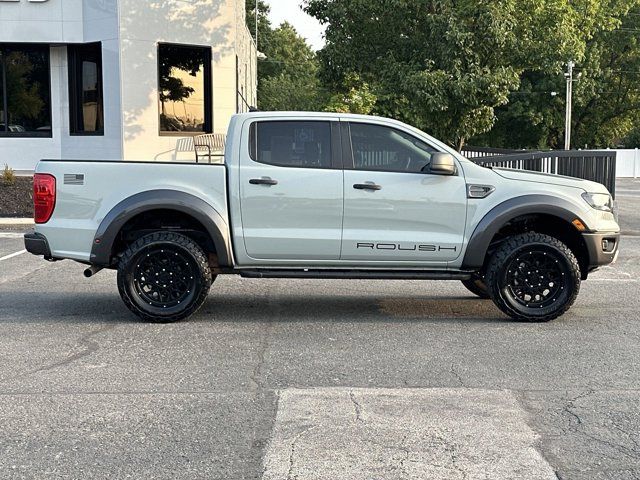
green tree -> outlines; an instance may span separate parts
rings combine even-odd
[[[325,110],[331,112],[361,114],[370,114],[375,106],[377,98],[367,83],[363,82],[358,75],[353,73],[346,76],[342,91],[331,96]]]
[[[587,41],[595,31],[615,28],[617,16],[624,8],[626,0],[384,0],[306,0],[306,11],[327,25],[327,45],[320,53],[323,78],[332,88],[338,88],[350,73],[358,74],[378,95],[373,112],[404,120],[430,132],[460,149],[467,139],[491,130],[495,121],[495,110],[509,102],[511,93],[520,89],[523,72],[545,71],[561,75],[563,61],[584,58]]]
[[[578,79],[574,86],[573,131],[573,146],[595,148],[614,147],[624,141],[640,118],[640,89],[637,84],[640,77],[640,53],[638,35],[640,31],[640,13],[638,0],[624,2],[603,2],[608,10],[593,13],[598,19],[592,25],[590,34],[583,39],[582,54],[576,58]],[[496,110],[497,122],[491,131],[473,140],[475,144],[517,148],[560,148],[564,147],[565,81],[562,62],[560,68],[525,70],[521,76],[521,84],[519,90],[511,94],[507,105]]]
[[[264,46],[269,44],[271,40],[272,26],[268,17],[270,12],[270,6],[263,0],[257,0],[258,10],[258,48],[262,51]],[[245,4],[246,12],[246,18],[247,26],[251,35],[255,40],[256,12],[256,0],[246,0]]]
[[[640,1],[631,1],[627,4],[633,8],[628,12],[624,12],[613,30],[601,30],[587,44],[585,56],[578,66],[581,77],[576,86],[574,105],[573,127],[574,145],[580,147],[587,145],[591,147],[601,148],[618,146],[640,120]]]
[[[258,107],[262,110],[273,111],[296,110],[307,111],[322,109],[327,95],[319,82],[319,62],[316,54],[290,24],[285,23],[274,29],[268,17],[271,8],[263,1],[258,0],[258,48],[266,57],[258,60]],[[247,23],[251,34],[255,35],[256,0],[246,0]]]
[[[258,105],[261,110],[293,110],[308,111],[321,110],[326,100],[326,95],[320,83],[319,76],[319,62],[316,54],[290,24],[285,22],[270,33],[269,43],[261,47],[267,58],[259,62],[258,89]]]

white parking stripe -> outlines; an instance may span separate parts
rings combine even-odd
[[[20,239],[24,238],[24,233],[6,232],[0,232],[0,238],[16,239]]]
[[[10,259],[26,253],[26,250],[21,250],[21,251],[2,257],[0,257],[0,261],[2,261]]]
[[[637,279],[623,278],[597,278],[593,279],[589,278],[589,283],[600,282],[618,282],[635,283],[639,281]]]
[[[526,423],[526,415],[511,392],[468,389],[366,389],[320,388],[303,390],[289,389],[280,392],[273,434],[264,459],[263,480],[282,480],[294,478],[301,480],[348,479],[352,480],[379,479],[456,479],[471,478],[556,479],[553,469],[536,449],[537,436]]]

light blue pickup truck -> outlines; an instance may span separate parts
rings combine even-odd
[[[144,321],[174,322],[192,315],[203,304],[217,275],[234,274],[251,278],[308,278],[418,280],[460,280],[475,295],[492,299],[500,309],[518,321],[548,321],[565,313],[575,301],[582,280],[598,267],[613,262],[618,254],[619,227],[614,218],[612,197],[603,185],[578,179],[478,166],[436,139],[401,122],[375,117],[324,113],[256,112],[234,116],[229,127],[224,161],[218,164],[70,161],[40,161],[34,179],[35,231],[25,236],[26,249],[49,260],[71,259],[88,265],[84,275],[91,276],[104,268],[118,269],[118,287],[125,304]]]

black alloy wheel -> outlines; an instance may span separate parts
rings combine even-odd
[[[214,278],[204,252],[193,240],[181,234],[166,232],[156,232],[140,238],[125,251],[120,260],[118,271],[118,286],[122,299],[130,310],[144,320],[152,322],[173,322],[186,318],[196,312],[204,302]]]
[[[529,251],[521,251],[513,257],[507,268],[505,275],[506,293],[511,300],[527,308],[544,308],[550,306],[562,295],[565,288],[566,280],[570,274],[569,266],[555,249],[539,248]]]
[[[142,249],[137,256],[130,280],[133,288],[142,301],[156,308],[173,308],[189,300],[195,293],[198,272],[195,261],[181,249],[177,249],[165,246],[150,246]]]
[[[496,251],[489,262],[486,275],[486,283],[493,301],[501,310],[516,320],[543,322],[552,320],[565,313],[574,302],[579,291],[581,274],[579,265],[575,256],[567,246],[557,239],[548,235],[530,232],[508,238]]]

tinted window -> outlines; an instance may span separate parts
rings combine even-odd
[[[102,72],[102,60],[101,43],[96,44],[68,46],[70,104],[71,128],[72,133],[102,134],[104,130]]]
[[[256,122],[253,140],[256,146],[253,150],[253,156],[256,161],[267,164],[290,167],[319,168],[331,168],[331,131],[329,122]]]
[[[49,57],[49,47],[36,45],[0,44],[0,136],[51,136],[51,111]]]
[[[160,132],[191,132],[200,133],[212,131],[211,118],[211,48],[164,44],[159,46],[159,92]]]
[[[351,123],[351,135],[355,169],[362,170],[390,171],[399,172],[411,172],[415,173],[428,171],[431,160],[431,156],[436,150],[425,143],[408,134],[396,129],[375,125]]]

